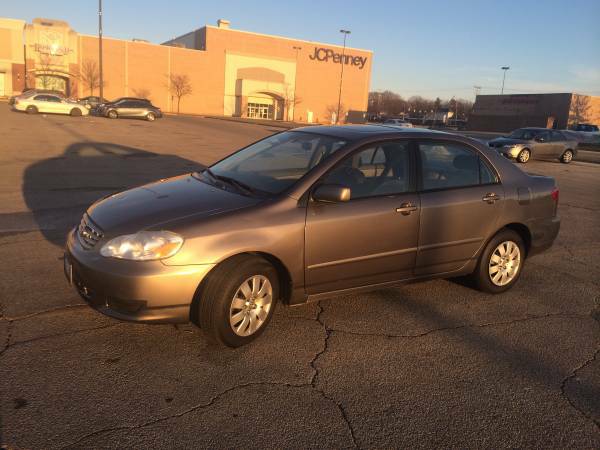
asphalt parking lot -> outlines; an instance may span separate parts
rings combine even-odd
[[[291,448],[489,447],[600,448],[600,238],[600,165],[575,162],[569,165],[532,161],[526,170],[556,177],[560,187],[561,232],[552,250],[528,260],[518,286],[502,296],[484,295],[458,282],[438,280],[329,300],[296,308],[279,307],[269,329],[252,345],[234,350],[209,345],[195,327],[122,323],[90,310],[64,280],[61,249],[67,229],[78,222],[87,205],[100,196],[141,183],[201,168],[243,145],[279,130],[271,127],[192,117],[170,117],[154,122],[17,114],[0,102],[0,415],[0,443],[9,448],[196,448],[200,447]]]

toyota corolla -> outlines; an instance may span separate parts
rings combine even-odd
[[[278,302],[292,305],[419,280],[470,275],[478,289],[497,295],[516,285],[528,257],[551,246],[561,225],[557,213],[558,189],[553,178],[528,175],[494,150],[471,139],[446,133],[381,126],[303,127],[277,134],[244,148],[200,172],[162,180],[103,198],[90,206],[78,226],[68,234],[63,268],[69,281],[92,307],[117,319],[158,323],[194,322],[212,339],[233,348],[252,341],[264,331]]]

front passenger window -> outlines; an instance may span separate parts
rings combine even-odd
[[[351,188],[351,199],[398,194],[412,191],[410,175],[410,155],[408,142],[387,142],[371,146],[349,156],[324,177],[322,182],[326,184],[338,184]]]

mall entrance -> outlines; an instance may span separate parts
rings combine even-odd
[[[70,87],[69,78],[60,75],[52,74],[36,73],[35,78],[35,88],[39,89],[50,90],[58,91],[62,93],[67,97],[71,96],[70,95]]]

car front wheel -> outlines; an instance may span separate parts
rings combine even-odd
[[[567,164],[571,162],[573,158],[573,152],[570,150],[566,150],[561,157],[561,162]]]
[[[199,294],[199,301],[197,322],[210,339],[218,343],[231,347],[238,347],[249,343],[262,334],[272,317],[279,294],[279,286],[277,273],[273,266],[264,259],[249,255],[241,255],[232,258],[217,266],[209,276]]]
[[[155,120],[155,118],[156,118],[154,113],[150,112],[146,115],[146,120],[151,122]]]
[[[114,110],[110,110],[107,115],[110,119],[114,119],[118,118],[118,113]]]
[[[30,105],[31,106],[27,106],[26,111],[29,114],[34,114],[38,113],[38,110],[36,106]]]
[[[473,276],[475,283],[480,290],[494,294],[503,292],[509,289],[517,282],[522,270],[525,258],[526,252],[522,238],[513,230],[506,229],[501,231],[492,238],[485,248],[481,256]]]
[[[78,108],[74,108],[70,111],[70,115],[73,116],[82,116],[82,111]]]
[[[517,157],[518,162],[524,164],[528,162],[530,158],[531,154],[529,149],[524,149],[522,150],[521,150]]]

